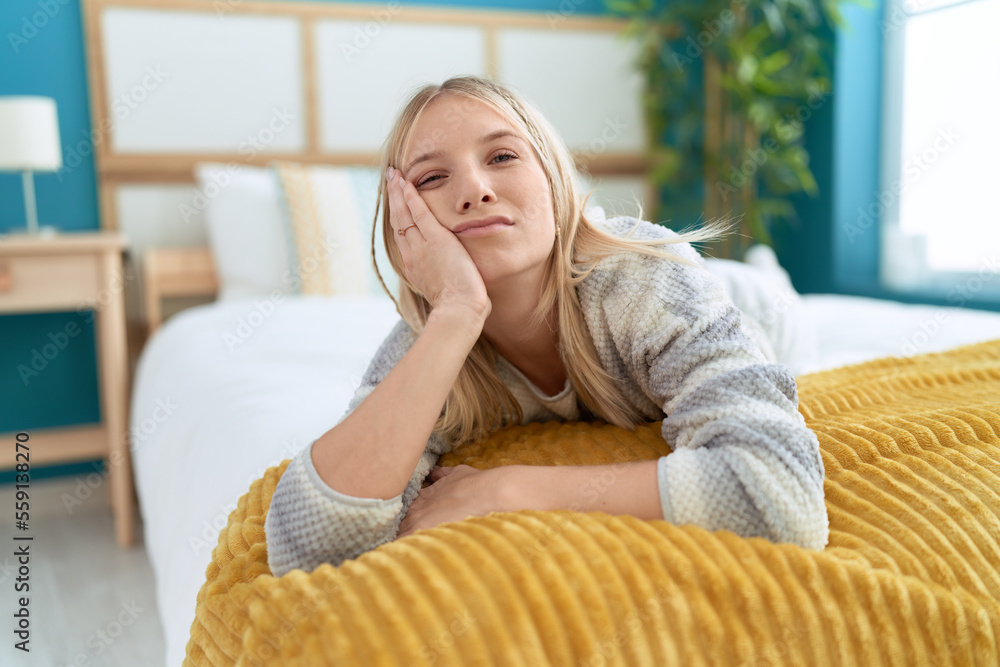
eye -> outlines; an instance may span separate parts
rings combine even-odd
[[[513,159],[517,159],[517,155],[507,151],[504,151],[494,157],[493,160],[498,160],[501,158],[509,158],[506,160],[502,160],[502,162],[507,162]]]
[[[491,158],[490,162],[500,161],[498,163],[505,163],[518,158],[516,154],[506,150],[504,150]],[[416,184],[417,188],[441,178],[441,175],[435,174],[428,177]]]

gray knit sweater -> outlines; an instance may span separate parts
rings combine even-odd
[[[757,536],[819,550],[828,542],[829,527],[823,492],[824,470],[817,438],[799,413],[796,381],[787,366],[768,362],[719,280],[707,270],[634,253],[623,253],[605,258],[577,288],[585,318],[603,367],[622,382],[626,398],[651,421],[662,419],[662,434],[673,452],[658,461],[658,484],[664,520],[677,524],[695,524],[708,530],[728,530],[745,537]],[[294,457],[276,487],[265,522],[269,567],[276,577],[298,567],[308,572],[325,562],[337,565],[396,538],[401,521],[431,468],[448,448],[438,436],[432,435],[404,492],[389,500],[344,495],[323,482],[312,464],[310,444]],[[496,370],[522,406],[524,423],[581,417],[570,381],[557,396],[547,396],[501,356]],[[354,410],[407,352],[416,336],[402,319],[379,347],[341,421]],[[637,225],[631,238],[656,238],[675,235],[667,228],[626,217],[593,220],[612,235],[625,236]],[[703,265],[703,260],[688,243],[663,247]]]

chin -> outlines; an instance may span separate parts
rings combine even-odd
[[[534,246],[530,247],[519,246],[501,249],[502,250],[481,248],[469,252],[484,282],[487,286],[491,283],[530,274],[535,274],[540,271],[544,273],[550,269],[553,253],[550,248],[542,254],[539,248]]]

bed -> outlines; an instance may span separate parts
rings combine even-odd
[[[416,80],[438,80],[459,72],[501,76],[542,105],[588,173],[583,186],[596,188],[595,201],[613,213],[648,200],[640,79],[630,64],[635,54],[615,37],[622,23],[564,12],[547,14],[326,3],[204,2],[200,0],[83,0],[93,124],[107,141],[94,141],[103,226],[124,231],[137,279],[126,286],[134,372],[130,411],[131,455],[146,547],[154,574],[169,667],[182,665],[191,639],[199,594],[215,555],[226,557],[219,540],[246,514],[238,505],[285,461],[339,420],[375,349],[399,317],[367,267],[366,242],[372,213],[373,156],[390,118],[367,109],[389,109]],[[756,335],[801,376],[890,356],[904,359],[1000,338],[1000,314],[835,295],[790,295],[787,278],[764,252],[753,267],[770,276],[776,298],[741,292],[743,265],[714,266],[760,324]],[[214,298],[160,322],[160,295]],[[317,259],[310,271],[307,253],[332,237],[342,244]],[[139,89],[152,66],[170,73],[161,85]],[[427,60],[411,58],[414,41],[438,45]],[[371,106],[351,105],[345,91],[363,90]],[[356,49],[349,67],[341,67],[345,43]],[[621,134],[606,135],[608,119],[620,119]],[[377,258],[385,278],[392,275],[381,251]],[[553,63],[541,75],[538,61]],[[595,100],[591,90],[610,91]],[[553,57],[570,50],[577,58]]]
[[[139,368],[133,398],[133,423],[150,422],[149,432],[133,449],[135,475],[144,525],[144,537],[156,580],[158,607],[168,648],[167,665],[181,665],[191,632],[196,597],[220,534],[238,500],[267,469],[290,457],[337,422],[377,346],[398,318],[389,299],[362,297],[290,297],[232,353],[223,339],[255,307],[253,300],[237,300],[190,308],[169,320],[145,347]],[[803,308],[814,319],[818,335],[818,358],[808,371],[816,371],[902,353],[901,348],[926,321],[946,321],[920,350],[921,354],[1000,337],[1000,314],[916,305],[837,295],[802,295]]]

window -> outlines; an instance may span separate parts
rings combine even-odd
[[[888,0],[881,28],[884,41],[881,184],[873,206],[881,216],[881,283],[887,288],[945,295],[955,306],[969,298],[992,300],[1000,297],[1000,65],[1000,40],[995,33],[1000,21],[1000,0]],[[959,300],[955,292],[967,295]]]

